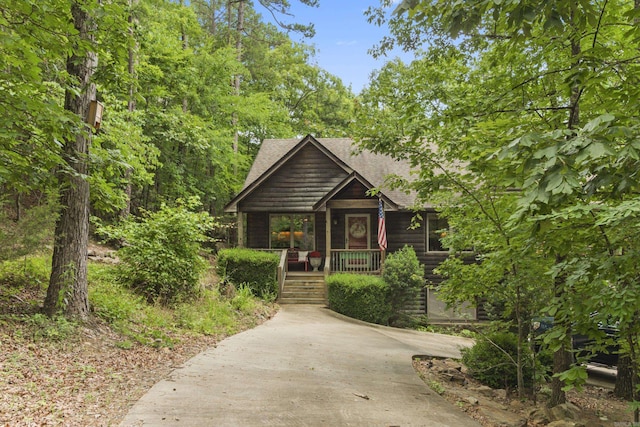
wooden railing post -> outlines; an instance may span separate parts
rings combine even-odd
[[[279,291],[278,296],[281,296],[283,292],[284,284],[286,277],[287,255],[287,249],[281,251],[281,255],[280,260],[277,271],[277,278]]]

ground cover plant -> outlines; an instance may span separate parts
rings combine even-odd
[[[51,263],[50,254],[23,258],[0,264],[0,401],[0,425],[23,426],[31,425],[100,426],[117,425],[131,406],[147,389],[189,358],[227,336],[252,327],[272,317],[276,307],[257,299],[244,288],[221,296],[215,287],[217,277],[210,272],[201,282],[204,289],[200,296],[171,306],[148,303],[146,299],[115,280],[115,269],[112,263],[89,262],[89,297],[92,315],[88,322],[78,323],[61,316],[50,318],[40,313]]]

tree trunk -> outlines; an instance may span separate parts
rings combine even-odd
[[[227,39],[229,47],[230,46],[232,41],[232,34],[231,30],[232,26],[232,6],[233,0],[229,0],[228,2],[227,0],[226,6],[228,34]]]
[[[617,368],[617,373],[614,391],[615,396],[631,401],[633,398],[632,368],[630,359],[627,355],[619,357]]]
[[[245,5],[244,0],[239,0],[238,5],[238,12],[236,30],[236,57],[239,63],[242,61],[242,34],[244,30],[244,7]],[[239,137],[239,130],[237,129],[238,119],[238,114],[235,110],[232,117],[232,124],[234,129],[233,146],[233,151],[237,156],[239,149],[238,145]],[[240,96],[240,92],[241,76],[237,74],[234,77],[234,92],[235,96]],[[234,172],[238,171],[234,166]]]
[[[91,129],[87,125],[76,133],[75,138],[66,138],[63,149],[63,154],[67,168],[59,171],[59,177],[61,214],[56,222],[51,276],[44,304],[44,312],[50,316],[61,312],[68,316],[82,320],[87,318],[89,314],[87,272],[87,263],[89,212],[89,184],[85,178],[88,172],[88,159],[91,136]],[[90,81],[97,64],[96,53],[86,52],[81,54],[75,53],[67,59],[67,70],[70,76],[77,79],[78,96],[72,89],[65,92],[65,108],[79,116],[84,123],[90,104],[95,97],[95,87]],[[95,26],[84,4],[73,2],[71,8],[74,25],[78,31],[81,41],[93,43]]]
[[[572,362],[572,356],[570,352],[571,346],[570,338],[571,336],[571,324],[566,324],[562,325],[567,331],[567,338],[560,349],[554,355],[554,365],[553,370],[554,374],[558,374],[569,369]],[[569,116],[567,125],[569,129],[573,129],[579,125],[580,121],[580,103],[581,87],[576,83],[571,88]],[[580,44],[580,35],[573,27],[570,42],[571,50],[570,54],[572,63],[571,68],[576,71],[580,66],[581,47]],[[562,388],[564,385],[560,380],[554,377],[552,381],[552,394],[550,402],[550,406],[552,407],[566,402],[566,395]],[[556,280],[555,287],[556,296],[561,296],[565,292],[563,284],[564,276],[560,275]],[[574,12],[571,13],[571,22],[573,24]],[[560,264],[562,257],[558,257],[556,261]]]
[[[553,362],[553,375],[558,374],[567,370],[571,367],[572,357],[571,353],[568,350],[568,346],[564,343],[561,348],[554,353]],[[552,379],[552,392],[548,407],[553,407],[566,402],[566,393],[561,389],[565,386],[561,380],[554,376]]]
[[[189,45],[188,36],[183,25],[181,25],[181,36],[182,46],[183,50],[187,50]],[[183,113],[187,113],[188,111],[188,107],[189,107],[187,95],[185,94],[182,99],[182,107]],[[180,6],[184,6],[184,0],[180,0]]]
[[[21,206],[22,206],[21,201],[21,194],[20,192],[16,192],[15,198],[16,222],[20,222],[22,217]]]
[[[137,21],[133,13],[133,6],[137,4],[137,0],[128,0],[129,11],[128,22],[129,26],[128,30],[131,44],[128,49],[128,72],[130,80],[128,98],[128,109],[129,113],[133,113],[136,109],[136,101],[135,97],[136,93],[136,78],[135,74],[136,56],[138,45],[135,36],[134,26]],[[124,177],[126,182],[124,190],[125,196],[125,205],[120,213],[120,218],[125,219],[130,215],[131,209],[132,185],[130,181],[132,173],[132,168],[126,168]]]
[[[560,349],[554,353],[553,362],[553,376],[551,385],[552,391],[549,403],[549,407],[553,407],[566,402],[566,392],[563,390],[564,384],[556,375],[562,373],[570,368],[572,360],[572,356],[569,351],[571,348],[571,325],[569,320],[565,320],[556,326],[564,328],[566,337],[562,343]],[[565,276],[561,274],[554,279],[554,293],[562,305],[566,305],[567,298],[565,298]],[[565,259],[561,256],[556,256],[556,264],[561,264]]]
[[[215,3],[211,0],[210,7],[210,17],[209,30],[211,35],[216,35],[217,31],[217,26],[215,13],[216,11],[216,7]]]
[[[520,285],[516,285],[516,297],[515,312],[517,324],[517,358],[516,362],[517,376],[517,384],[518,390],[517,392],[518,398],[522,398],[524,394],[525,385],[523,369],[523,352],[524,340],[526,339],[526,335],[524,331],[523,314],[521,309],[522,307],[522,294]],[[517,273],[517,268],[512,266],[514,277],[516,277]]]

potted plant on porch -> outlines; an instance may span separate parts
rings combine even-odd
[[[312,267],[314,272],[318,271],[318,269],[322,261],[322,256],[320,252],[318,251],[313,251],[309,253],[309,262]]]

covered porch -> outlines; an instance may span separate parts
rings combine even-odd
[[[315,258],[309,253],[295,249],[283,249],[274,251],[281,256],[277,272],[279,302],[288,303],[325,303],[327,296],[326,284],[324,278],[330,274],[337,273],[380,274],[384,253],[377,249],[361,250],[335,249],[330,251],[325,257]]]
[[[347,200],[329,200],[322,206],[323,210],[309,213],[299,212],[238,212],[238,246],[271,251],[280,254],[284,271],[323,271],[326,275],[338,272],[355,272],[367,274],[379,274],[386,253],[380,249],[378,242],[378,199],[369,197],[365,199]]]
[[[286,281],[294,274],[298,280],[301,275],[316,276],[319,272],[324,277],[336,273],[380,274],[386,253],[378,246],[378,216],[379,202],[377,198],[368,197],[359,199],[345,199],[329,200],[316,208],[323,209],[312,213],[256,212],[239,212],[238,231],[238,246],[271,251],[279,254],[278,281],[282,296]]]

